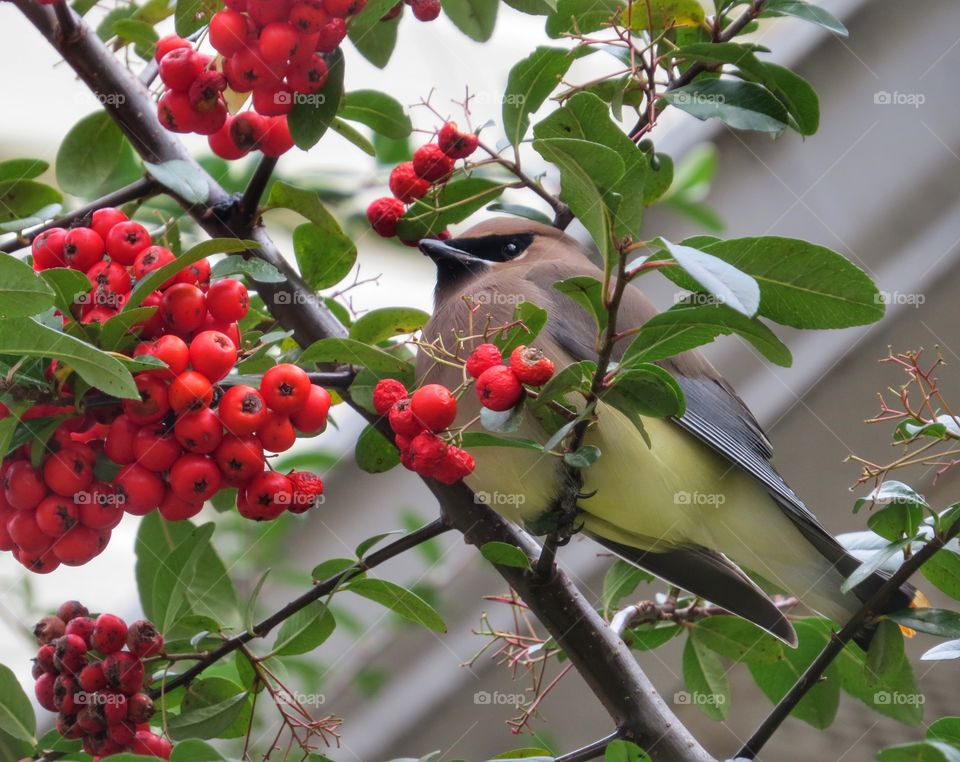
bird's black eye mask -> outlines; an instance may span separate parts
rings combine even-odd
[[[521,255],[533,241],[533,233],[521,233],[517,234],[491,235],[479,237],[467,237],[454,239],[447,242],[451,246],[488,262],[507,262]]]

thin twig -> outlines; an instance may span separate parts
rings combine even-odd
[[[259,162],[244,191],[238,206],[237,215],[242,224],[246,224],[251,229],[255,226],[258,215],[260,201],[276,167],[278,161],[278,157],[263,156]]]
[[[613,742],[621,739],[621,732],[618,730],[581,748],[556,758],[555,762],[583,762],[599,758],[604,755],[606,748]]]

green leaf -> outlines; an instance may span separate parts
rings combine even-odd
[[[628,629],[624,634],[624,640],[631,649],[639,651],[649,651],[657,649],[677,636],[683,630],[680,626],[670,623],[661,622],[650,625],[642,625]]]
[[[272,655],[294,655],[307,653],[318,647],[328,639],[335,629],[336,621],[327,607],[319,601],[315,601],[283,622],[279,630],[272,651]]]
[[[397,449],[393,443],[387,440],[383,434],[372,425],[367,425],[357,440],[355,451],[355,457],[358,467],[365,472],[374,474],[388,471],[400,464],[400,457]]]
[[[552,220],[550,217],[536,209],[521,205],[509,203],[495,202],[487,207],[488,211],[502,212],[508,214],[548,225],[552,225]]]
[[[621,362],[623,366],[632,366],[639,362],[653,362],[670,357],[709,342],[721,335],[737,334],[749,342],[770,361],[786,367],[791,365],[792,359],[788,348],[760,321],[755,318],[749,318],[723,305],[690,306],[681,303],[664,312],[657,314],[641,326],[633,341],[625,352]]]
[[[69,335],[48,327],[31,318],[18,318],[11,320],[0,320],[0,353],[35,357],[56,358],[76,371],[79,376],[91,386],[120,399],[136,399],[139,395],[131,374],[119,360],[92,346]]]
[[[838,253],[824,247],[797,239],[766,236],[701,243],[697,248],[732,265],[755,279],[760,288],[759,314],[776,322],[798,328],[839,328],[870,323],[880,319],[884,314],[883,300],[875,285],[865,273]],[[686,289],[692,281],[674,268],[665,268],[660,272]]]
[[[641,582],[648,582],[653,580],[652,575],[628,562],[618,559],[609,568],[604,576],[602,594],[602,606],[604,614],[608,615],[619,602],[625,597],[632,594]]]
[[[960,600],[960,555],[950,549],[943,549],[934,554],[921,568],[921,572],[925,578],[940,590],[956,600]]]
[[[376,344],[398,335],[414,333],[425,325],[430,316],[426,312],[413,308],[399,307],[374,309],[362,315],[352,326],[349,334],[351,339],[371,344]]]
[[[487,560],[496,565],[524,569],[529,569],[531,565],[528,556],[519,548],[508,543],[497,541],[490,541],[480,547],[480,553]]]
[[[24,158],[22,159],[12,159],[4,161],[0,161],[0,182],[12,180],[16,181],[33,179],[41,175],[49,169],[49,163],[40,159]]]
[[[616,740],[608,744],[604,752],[604,762],[650,762],[650,758],[648,754],[638,746],[631,742],[623,740]]]
[[[168,719],[167,727],[170,737],[175,740],[216,738],[221,737],[249,706],[249,695],[239,685],[235,686],[239,693],[214,703],[206,703],[203,692],[205,683],[216,681],[231,684],[222,678],[210,678],[193,684],[188,689],[183,701],[181,713]],[[188,704],[188,699],[192,696],[198,696],[193,704]]]
[[[171,754],[170,762],[226,762],[225,758],[215,749],[208,744],[197,739],[188,739],[180,742],[175,745]]]
[[[960,639],[945,642],[927,651],[921,656],[921,660],[937,660],[956,659],[960,658]]]
[[[403,618],[437,632],[446,632],[446,626],[438,613],[425,601],[413,592],[391,582],[384,580],[369,578],[353,579],[347,584],[346,589],[376,602],[395,612]]]
[[[772,664],[762,663],[748,663],[748,667],[755,681],[770,701],[774,703],[779,702],[812,662],[827,643],[830,629],[822,620],[801,619],[793,623],[799,640],[797,649],[783,648],[783,657]],[[840,681],[838,668],[835,662],[824,671],[824,679],[814,685],[793,710],[792,715],[819,729],[829,727],[836,715],[839,703]]]
[[[31,180],[6,180],[0,182],[0,222],[18,221],[45,210],[53,205],[57,205],[63,200],[60,192],[50,186]],[[9,229],[21,229],[20,224]]]
[[[770,16],[781,15],[792,16],[818,25],[836,34],[844,37],[848,36],[848,31],[842,23],[823,8],[801,0],[767,0],[764,7],[764,12],[760,16]]]
[[[351,19],[348,29],[348,36],[356,48],[366,59],[379,68],[383,68],[389,61],[396,46],[399,17],[385,22],[381,20],[395,4],[396,0],[370,0],[362,11]]]
[[[168,279],[190,265],[200,260],[219,253],[238,253],[256,249],[258,245],[255,241],[250,241],[228,238],[218,238],[204,241],[194,246],[171,262],[151,272],[139,281],[132,291],[122,311],[130,311],[140,306],[144,299]]]
[[[926,737],[931,740],[941,741],[955,746],[960,747],[960,717],[953,716],[940,718],[929,725],[926,732]]]
[[[955,638],[960,637],[960,613],[945,609],[931,608],[910,608],[902,611],[891,613],[887,617],[899,624],[918,631],[941,637]]]
[[[914,537],[918,530],[923,519],[923,508],[918,505],[899,503],[883,507],[871,514],[867,522],[869,528],[880,536],[890,541],[898,540],[904,537]]]
[[[922,496],[905,483],[895,480],[886,480],[866,496],[855,501],[853,512],[857,513],[863,506],[878,506],[901,505],[919,508],[921,511],[930,510],[930,506]]]
[[[590,445],[586,445],[572,452],[566,452],[563,457],[564,463],[574,468],[581,469],[586,468],[596,463],[599,459],[601,455],[600,449],[595,446]]]
[[[57,267],[42,271],[41,276],[52,291],[54,297],[53,304],[66,316],[72,315],[72,309],[78,304],[78,295],[89,293],[91,286],[90,281],[83,272],[64,267]]]
[[[612,220],[618,204],[618,199],[610,195],[611,189],[618,184],[625,172],[623,161],[613,149],[585,140],[562,138],[534,139],[533,147],[543,158],[556,166],[561,174],[561,197],[590,234],[599,251],[603,261],[609,263],[615,254],[612,238]]]
[[[644,187],[643,200],[644,205],[649,206],[653,205],[670,188],[673,178],[674,167],[672,159],[668,154],[656,153],[649,157],[649,166]]]
[[[960,762],[960,750],[948,744],[937,741],[921,741],[923,742],[908,743],[885,748],[878,752],[876,758],[880,762]]]
[[[356,565],[355,560],[347,558],[335,558],[319,563],[311,572],[311,577],[317,581],[324,581]]]
[[[38,276],[29,265],[8,254],[0,252],[0,318],[23,317],[41,313],[54,304],[55,293],[46,280]],[[89,289],[89,281],[81,275]]]
[[[505,4],[518,11],[529,15],[548,15],[552,13],[556,10],[556,4],[555,0],[504,0]]]
[[[721,615],[707,617],[695,623],[691,631],[691,637],[708,648],[733,661],[752,663],[773,663],[782,658],[784,649],[778,640],[750,622],[735,616]]]
[[[529,127],[529,115],[538,110],[558,84],[571,65],[573,58],[568,50],[562,48],[538,47],[530,55],[513,66],[509,74],[502,106],[502,121],[508,139],[512,145],[517,146],[524,138]]]
[[[366,136],[347,122],[337,116],[331,123],[330,127],[342,137],[365,153],[372,157],[376,157],[376,146]]]
[[[255,621],[256,605],[263,587],[272,569],[267,568],[261,575],[253,589],[244,608],[244,626],[247,631],[251,631],[254,629]]]
[[[588,276],[574,276],[554,283],[554,288],[574,300],[588,312],[594,319],[600,331],[606,330],[609,315],[603,303],[602,284],[595,278]]]
[[[101,329],[99,342],[104,350],[117,350],[135,325],[144,323],[157,311],[157,306],[137,308],[117,314],[107,320]],[[136,362],[151,362],[150,356],[142,356],[136,359]],[[121,360],[130,370],[131,366],[130,361]],[[160,367],[168,367],[162,360]]]
[[[720,721],[724,719],[728,710],[730,692],[730,688],[723,664],[715,654],[697,643],[693,638],[689,636],[684,647],[682,661],[683,678],[686,689],[685,693],[677,694],[674,698],[675,703],[692,703],[711,719]]]
[[[379,533],[362,541],[355,549],[355,554],[357,558],[362,560],[369,550],[388,537],[404,533],[404,529],[398,529],[387,532]]]
[[[514,437],[497,436],[483,432],[465,432],[461,438],[461,446],[467,449],[475,447],[491,446],[496,447],[509,447],[533,450],[541,453],[543,449],[540,444],[532,440],[522,438]]]
[[[145,61],[154,57],[158,35],[153,26],[146,21],[135,19],[119,19],[113,23],[113,32],[125,42],[133,43],[136,51]]]
[[[277,283],[284,282],[288,279],[273,265],[259,258],[226,257],[215,264],[211,271],[211,279],[219,279],[239,275],[244,275],[259,283]]]
[[[891,543],[860,564],[857,568],[841,585],[841,592],[847,593],[865,580],[882,567],[886,561],[902,551],[911,542],[912,538],[908,538]]]
[[[787,128],[789,121],[788,112],[781,102],[763,86],[751,82],[716,79],[702,79],[664,94],[662,99],[701,120],[717,118],[734,129],[759,131],[779,135]]]
[[[318,289],[327,288],[340,282],[352,269],[356,260],[356,248],[352,241],[344,235],[340,237],[331,236],[328,231],[313,223],[304,223],[293,230],[293,246],[302,277],[311,288]]]
[[[306,151],[318,143],[335,119],[343,93],[344,71],[344,58],[339,48],[327,56],[328,78],[322,89],[309,98],[298,98],[286,119],[296,146]],[[355,24],[361,18],[362,14],[351,21],[351,34]]]
[[[767,86],[786,108],[792,120],[792,126],[802,135],[814,135],[819,127],[820,114],[819,99],[815,91],[805,79],[785,67],[769,62],[762,62],[763,72]]]
[[[207,179],[201,174],[197,172],[192,162],[177,159],[157,164],[144,161],[144,166],[152,177],[179,198],[190,204],[203,204],[209,199],[210,188]]]
[[[213,16],[221,7],[221,0],[177,0],[175,15],[175,29],[177,34],[182,37],[187,37],[208,24]]]
[[[632,414],[659,418],[682,415],[685,408],[684,395],[678,384],[671,374],[662,368],[651,363],[645,363],[627,368],[621,368],[616,375],[614,385],[602,393],[602,401],[615,407],[623,413],[627,407]]]
[[[559,0],[555,11],[546,21],[546,33],[552,38],[559,38],[565,34],[577,32],[585,34],[601,29],[609,25],[617,14],[624,10],[624,3],[619,0]]]
[[[522,301],[515,308],[512,318],[516,325],[504,332],[499,332],[493,341],[504,355],[509,355],[518,345],[531,345],[545,326],[548,319],[548,313],[531,302]]]
[[[14,738],[35,745],[36,721],[33,708],[30,701],[19,684],[13,672],[4,665],[0,664],[0,729]]]
[[[474,41],[485,42],[491,38],[495,25],[499,0],[441,0],[443,11],[459,30]]]
[[[752,277],[723,259],[712,254],[689,246],[674,244],[661,238],[669,253],[682,269],[721,305],[725,305],[748,317],[756,316],[760,304],[761,294],[758,282]]]
[[[366,367],[372,371],[401,379],[408,376],[412,369],[409,363],[382,350],[349,338],[328,338],[316,341],[304,350],[297,362],[304,366],[326,363],[331,363]]]
[[[345,94],[340,107],[339,116],[344,119],[362,123],[384,136],[395,139],[403,139],[411,134],[412,124],[402,105],[389,95],[375,90],[357,90]]]
[[[65,192],[79,196],[91,196],[111,176],[120,161],[124,140],[123,134],[107,112],[98,111],[81,119],[65,136],[58,151],[55,164],[58,185]]]
[[[398,223],[397,236],[403,241],[417,241],[428,236],[440,234],[450,225],[462,221],[501,195],[505,187],[503,183],[475,176],[448,181],[437,193],[426,196],[413,203]]]

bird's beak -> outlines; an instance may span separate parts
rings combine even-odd
[[[439,240],[433,239],[424,239],[419,242],[420,250],[438,264],[444,263],[449,264],[457,263],[467,267],[480,264],[485,265],[490,264],[482,259]]]

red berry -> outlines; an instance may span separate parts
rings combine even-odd
[[[171,383],[169,389],[169,396],[170,406],[177,414],[205,407],[209,407],[213,399],[213,388],[208,378],[197,371],[188,370],[176,376]]]
[[[424,430],[424,424],[419,421],[414,415],[411,407],[411,403],[410,399],[401,399],[393,405],[388,414],[388,421],[394,433],[411,438],[415,436]]]
[[[286,476],[290,481],[292,489],[291,502],[287,509],[292,513],[301,514],[318,504],[319,499],[323,492],[324,487],[322,479],[318,476],[310,472],[293,470]]]
[[[45,673],[38,678],[35,684],[35,695],[40,706],[49,711],[56,712],[57,708],[54,699],[54,686],[56,678],[53,674]]]
[[[121,618],[109,613],[104,613],[97,618],[91,641],[92,648],[105,655],[122,650],[126,643],[127,633],[127,625]]]
[[[103,256],[105,249],[103,240],[92,228],[78,227],[68,231],[64,239],[63,257],[67,267],[85,272],[95,265]]]
[[[203,501],[193,502],[183,500],[169,490],[164,499],[159,506],[158,510],[161,516],[168,521],[178,521],[187,520],[195,516],[200,513],[203,507]]]
[[[105,240],[106,251],[113,261],[125,266],[133,265],[138,254],[144,249],[151,245],[151,239],[149,233],[144,226],[136,222],[130,221],[116,224],[110,229]]]
[[[164,293],[160,309],[163,315],[164,322],[174,331],[186,333],[201,328],[206,315],[206,297],[197,285],[186,283],[173,283]]]
[[[238,512],[246,518],[257,520],[271,520],[276,518],[292,504],[293,488],[291,482],[287,477],[274,471],[265,471],[254,477],[244,490],[238,494]]]
[[[51,537],[55,538],[63,535],[79,521],[79,509],[73,500],[57,495],[53,495],[44,499],[37,507],[35,515],[36,522],[42,532]]]
[[[146,515],[157,507],[163,499],[166,493],[166,487],[159,476],[137,464],[130,464],[120,470],[115,478],[118,498],[126,513],[133,515]]]
[[[71,674],[61,674],[55,679],[53,689],[53,702],[56,709],[61,712],[69,714],[74,713],[76,708],[75,696],[79,688],[76,678]],[[70,671],[79,671],[79,666]]]
[[[123,408],[126,415],[132,423],[144,425],[158,421],[165,416],[170,409],[167,383],[156,376],[148,374],[138,374],[133,378],[140,393],[140,400],[123,400]]]
[[[131,280],[130,275],[124,266],[116,262],[105,260],[101,260],[88,269],[86,274],[92,288],[106,289],[115,294],[127,294],[131,289]],[[106,306],[117,307],[116,303],[106,303]]]
[[[111,228],[117,224],[128,221],[128,216],[119,209],[111,207],[105,207],[92,212],[90,227],[101,236],[105,242]]]
[[[373,404],[376,411],[379,415],[384,415],[388,413],[393,405],[397,402],[408,397],[408,392],[403,383],[395,379],[382,379],[376,384],[373,395]]]
[[[440,468],[446,457],[447,445],[441,438],[432,433],[424,431],[412,438],[408,451],[409,467],[421,476],[431,476]]]
[[[182,451],[179,443],[173,435],[164,425],[149,425],[140,429],[134,439],[134,452],[137,464],[153,472],[162,472],[167,470],[177,461]]]
[[[226,123],[228,115],[226,104],[222,99],[217,99],[207,105],[205,109],[196,111],[191,131],[197,134],[207,136],[217,133],[221,130]]]
[[[233,120],[230,128],[232,141],[241,149],[247,151],[258,148],[270,126],[269,119],[254,112],[246,111],[237,115]]]
[[[61,673],[68,673],[68,675],[61,674],[61,677],[67,677],[73,673],[79,673],[85,665],[85,658],[88,646],[84,639],[78,635],[67,633],[53,643],[55,649],[54,664]],[[64,681],[64,688],[69,688],[71,683]]]
[[[33,629],[33,633],[39,644],[46,645],[57,639],[65,634],[65,623],[57,615],[48,615],[39,620]],[[50,655],[52,659],[52,653]]]
[[[183,283],[198,284],[202,285],[209,283],[212,268],[209,261],[205,258],[197,261],[180,270],[176,275],[175,282]]]
[[[220,400],[218,407],[218,412],[223,425],[229,433],[239,436],[252,434],[263,422],[267,415],[266,404],[260,392],[250,386],[238,385],[228,389]]]
[[[201,454],[208,454],[214,451],[219,445],[223,436],[223,426],[217,414],[205,407],[194,411],[185,413],[177,420],[174,426],[174,434],[178,442],[188,451]]]
[[[291,413],[301,408],[307,401],[310,395],[311,385],[309,377],[306,372],[294,365],[287,363],[282,363],[271,368],[264,373],[260,383],[260,391],[268,407],[274,411],[284,413]]]
[[[209,63],[209,58],[189,48],[179,48],[169,52],[159,62],[159,75],[161,80],[170,90],[182,93],[186,92],[197,78],[201,75]]]
[[[523,387],[513,370],[507,366],[502,365],[489,368],[478,377],[475,387],[475,391],[480,402],[484,407],[496,411],[503,411],[511,409],[519,402],[523,392]]]
[[[261,29],[258,43],[260,55],[270,64],[284,64],[296,51],[300,38],[296,28],[286,21],[276,21],[268,24]]]
[[[371,226],[380,236],[389,238],[396,235],[399,220],[405,214],[406,208],[401,200],[391,197],[382,197],[371,202],[366,211],[367,218]]]
[[[289,21],[301,35],[316,34],[329,22],[330,16],[322,5],[307,1],[296,3],[290,10]]]
[[[163,650],[164,641],[163,637],[152,623],[146,620],[137,620],[130,625],[127,636],[127,646],[131,653],[139,657],[144,658],[160,654]],[[131,718],[136,722],[144,721],[148,718],[141,719]]]
[[[430,183],[418,176],[414,170],[413,161],[407,161],[397,165],[391,173],[389,181],[390,191],[400,200],[408,204],[425,195],[430,190]]]
[[[213,383],[226,377],[236,363],[238,352],[237,348],[227,336],[217,331],[208,330],[200,333],[191,340],[190,347],[190,362],[194,369],[204,375]]]
[[[124,465],[134,462],[133,445],[134,437],[141,426],[122,413],[110,425],[104,444],[104,452],[114,462],[120,465]]]
[[[79,507],[79,519],[81,524],[96,530],[112,529],[119,524],[123,516],[123,501],[113,485],[102,482],[95,482],[88,491],[77,496],[77,503]]]
[[[477,346],[468,358],[465,365],[467,371],[469,375],[476,379],[486,370],[491,367],[502,365],[502,356],[500,351],[494,344],[486,343]]]
[[[3,478],[4,496],[8,504],[18,512],[29,511],[36,507],[47,494],[47,488],[38,471],[33,468],[28,461],[16,461],[9,466],[4,473]]]
[[[213,457],[223,475],[231,484],[236,485],[245,483],[263,470],[265,463],[263,447],[259,440],[253,436],[236,436],[228,434],[224,438]]]
[[[130,697],[128,703],[127,717],[129,721],[137,724],[148,722],[156,710],[153,701],[147,694],[137,693]],[[148,628],[153,630],[153,640],[149,641],[152,649],[159,638],[160,648],[153,653],[142,653],[137,655],[144,656],[154,655],[162,649],[163,638],[156,631],[152,624],[148,622],[138,622],[137,624],[144,625]],[[141,638],[140,643],[148,642]],[[132,647],[131,652],[136,653]]]
[[[134,742],[130,749],[132,753],[148,756],[158,757],[169,761],[172,749],[170,742],[159,736],[147,731],[137,731]]]
[[[434,20],[440,15],[441,9],[441,4],[440,0],[411,0],[410,5],[412,11],[414,15],[419,21],[426,22]]]
[[[282,78],[260,57],[259,52],[245,47],[230,57],[224,60],[223,72],[231,88],[237,92],[249,92],[254,89],[264,88],[280,84]]]
[[[223,10],[214,14],[211,18],[209,26],[209,37],[211,45],[224,57],[231,57],[246,46],[248,38],[248,25],[246,17],[240,13],[232,10]]]
[[[98,555],[107,544],[101,533],[82,525],[76,525],[54,543],[52,550],[54,554],[59,561],[68,566],[79,566],[88,562]]]
[[[328,411],[331,405],[331,396],[322,386],[312,385],[307,400],[302,407],[291,414],[291,421],[299,432],[310,435],[322,432],[326,427]]]
[[[88,609],[81,603],[75,600],[69,600],[60,605],[57,612],[57,616],[63,621],[67,623],[76,618],[83,618],[88,617],[89,613]]]
[[[347,27],[345,21],[340,18],[333,18],[320,29],[316,47],[316,51],[326,53],[333,52],[343,41],[347,35]]]
[[[222,479],[220,471],[214,461],[203,455],[192,453],[186,453],[171,467],[169,479],[170,488],[177,497],[188,502],[202,502],[213,496],[220,487]]]
[[[330,16],[342,18],[355,15],[364,4],[356,0],[323,0],[323,7]]]
[[[159,291],[153,291],[145,297],[141,306],[145,308],[151,307],[155,308],[150,316],[142,325],[140,334],[142,338],[156,338],[163,334],[165,327],[162,315],[159,309],[162,302],[162,293]]]
[[[157,114],[158,120],[166,130],[182,134],[192,132],[196,123],[197,113],[193,108],[187,93],[169,90],[159,99],[157,106]]]
[[[150,273],[175,261],[176,257],[170,250],[162,246],[152,245],[142,250],[137,256],[133,265],[133,273],[139,282]],[[158,287],[162,290],[175,282],[172,276]]]
[[[93,473],[89,448],[84,445],[74,445],[63,448],[59,451],[50,455],[45,462],[43,472],[45,483],[50,489],[60,495],[71,496],[87,488],[93,482]]]
[[[212,152],[221,158],[230,161],[239,159],[245,156],[249,153],[250,148],[242,148],[237,145],[233,139],[231,130],[234,117],[228,116],[223,127],[219,130],[208,137],[208,143]]]
[[[299,93],[314,94],[320,91],[326,83],[329,75],[329,70],[325,60],[320,53],[315,53],[306,61],[297,63],[289,68],[286,79],[291,90]]]
[[[101,661],[85,665],[79,675],[79,683],[81,688],[88,693],[93,693],[106,688],[107,684]]]
[[[65,635],[76,635],[82,639],[86,648],[90,647],[93,630],[95,626],[95,620],[90,617],[87,613],[87,615],[77,616],[66,623]]]
[[[456,416],[457,408],[456,400],[450,391],[445,387],[439,384],[427,384],[414,392],[411,398],[411,409],[414,416],[430,431],[437,432],[447,429],[453,422]]]
[[[145,673],[144,667],[140,658],[132,653],[125,651],[118,651],[107,656],[103,661],[103,669],[110,687],[128,696],[136,694],[142,690]]]
[[[19,549],[31,554],[42,553],[51,547],[54,541],[50,536],[43,532],[38,523],[34,512],[28,511],[18,511],[9,517],[6,528]]]
[[[446,122],[438,133],[438,145],[443,152],[452,159],[458,159],[465,158],[474,153],[478,146],[479,140],[478,135],[471,133],[464,133],[459,130],[455,122]]]
[[[247,12],[254,21],[261,26],[274,22],[285,20],[288,16],[293,0],[247,0]]]
[[[155,60],[159,62],[170,52],[176,49],[185,48],[192,48],[191,42],[174,34],[170,34],[159,39],[156,44],[155,53]]]
[[[211,316],[217,320],[227,322],[235,322],[241,320],[247,313],[249,306],[249,293],[244,284],[234,279],[224,279],[212,283],[207,293],[206,306]]]
[[[260,150],[266,156],[276,158],[291,150],[294,146],[294,141],[285,116],[271,117],[267,130],[260,144]]]
[[[413,166],[417,175],[427,181],[435,182],[445,178],[454,170],[454,161],[442,151],[437,144],[427,144],[417,149],[413,156]]]
[[[520,345],[513,350],[510,357],[510,366],[521,383],[533,386],[541,386],[554,375],[555,368],[554,363],[537,348]]]
[[[264,116],[280,116],[288,114],[292,111],[294,103],[293,93],[285,83],[256,89],[252,93],[252,104],[255,111]]]
[[[144,371],[163,379],[171,379],[186,370],[189,363],[189,349],[186,343],[179,337],[172,334],[167,334],[151,342],[142,343],[135,348],[133,356],[149,355],[161,360],[166,364],[167,368],[154,371]]]
[[[52,228],[38,234],[33,240],[31,247],[31,251],[33,258],[33,266],[36,271],[40,271],[51,268],[67,266],[64,257],[64,242],[68,231],[61,228]]]
[[[296,441],[296,431],[288,415],[274,411],[269,411],[265,419],[256,432],[258,438],[266,451],[277,453],[287,451]]]
[[[447,449],[445,459],[433,475],[435,479],[446,484],[454,484],[474,471],[475,465],[474,458],[467,452],[459,447],[449,446]]]

